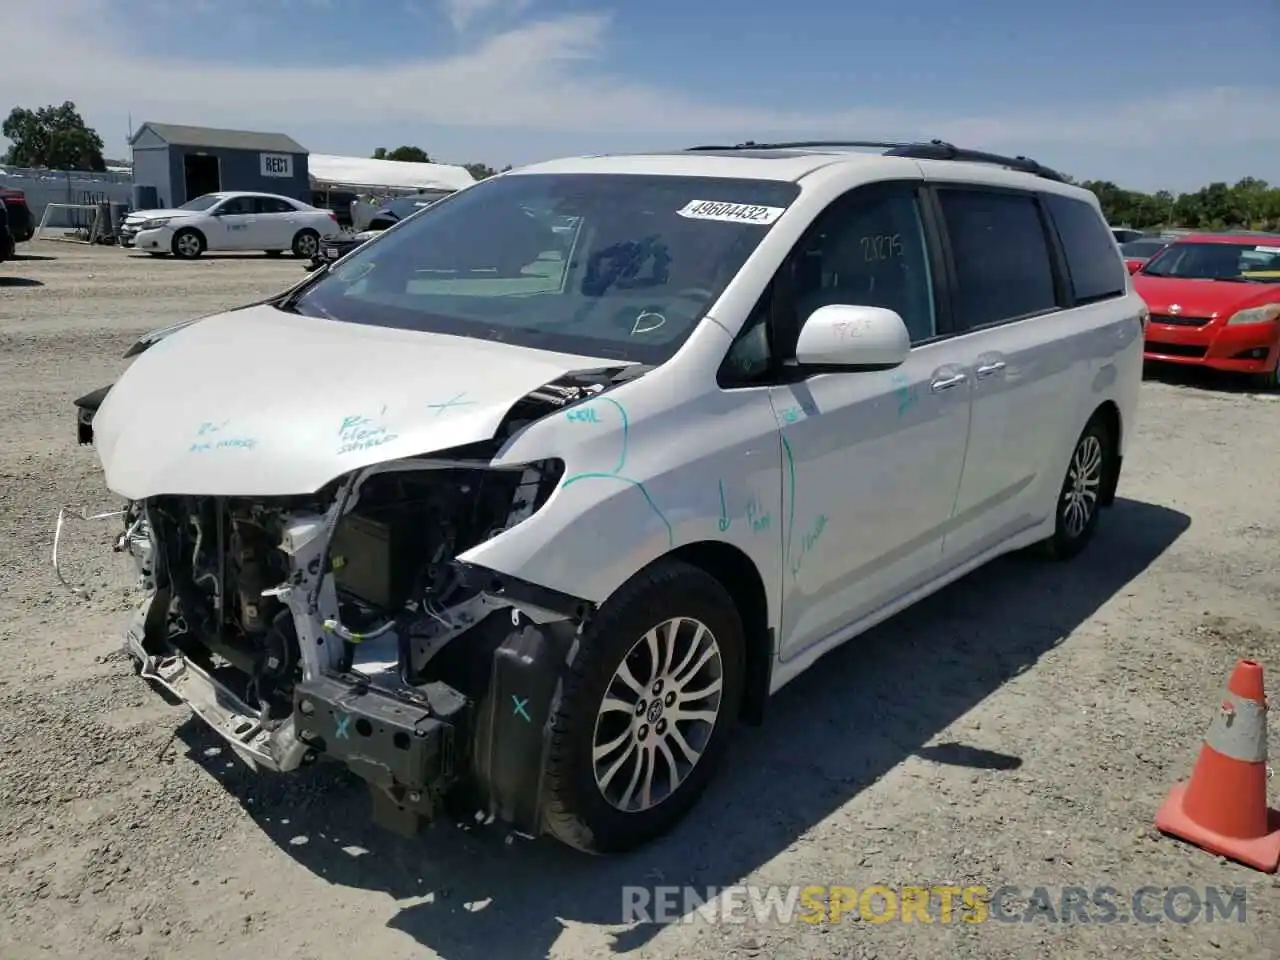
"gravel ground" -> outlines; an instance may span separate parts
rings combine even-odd
[[[284,779],[252,776],[186,714],[147,690],[116,649],[130,595],[126,563],[108,551],[109,530],[77,527],[65,550],[73,574],[95,591],[85,602],[58,588],[48,563],[55,514],[66,503],[111,508],[93,452],[75,445],[71,399],[116,377],[123,352],[139,332],[280,290],[302,273],[298,260],[229,257],[182,263],[46,241],[23,246],[27,258],[0,265],[0,661],[0,958],[287,957],[480,958],[596,957],[631,951],[650,957],[1086,958],[1137,951],[1172,958],[1272,956],[1280,936],[1280,882],[1156,835],[1149,824],[1167,789],[1189,771],[1226,677],[1238,656],[1280,665],[1280,566],[1271,558],[1280,538],[1280,403],[1201,378],[1147,383],[1117,503],[1089,552],[1065,567],[1010,557],[978,572],[835,654],[775,698],[765,728],[743,730],[713,790],[677,835],[631,857],[607,860],[579,856],[549,841],[506,843],[502,835],[441,825],[408,842],[371,828],[363,789],[331,767]],[[703,887],[739,884],[959,885],[1115,887],[1123,900],[1142,886],[1244,887],[1247,922],[904,924],[900,923],[621,925],[622,887],[687,884]]]

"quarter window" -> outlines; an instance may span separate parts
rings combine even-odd
[[[1094,207],[1085,202],[1049,193],[1044,197],[1065,254],[1075,303],[1087,303],[1123,295],[1126,289],[1126,272],[1121,258],[1117,253],[1113,236]]]
[[[963,330],[1049,311],[1057,307],[1050,253],[1036,199],[1029,195],[989,191],[948,189],[940,192],[940,201],[955,268],[954,312],[957,328]]]

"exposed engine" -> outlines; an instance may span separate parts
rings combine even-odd
[[[335,484],[314,497],[279,500],[165,496],[146,501],[157,586],[171,590],[166,633],[171,644],[261,711],[264,721],[290,716],[293,686],[303,674],[293,612],[272,592],[290,578],[290,559],[281,548],[285,525],[298,513],[333,514],[335,500],[346,503],[328,542],[326,572],[332,570],[340,614],[324,622],[327,638],[343,645],[342,672],[359,671],[359,654],[375,641],[392,646],[395,681],[408,686],[420,682],[429,659],[483,616],[480,587],[467,582],[454,557],[524,519],[539,507],[558,481],[558,463],[545,463],[512,471],[475,466],[402,463],[367,475],[353,487]]]

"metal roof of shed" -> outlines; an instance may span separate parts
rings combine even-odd
[[[169,145],[210,149],[223,149],[298,154],[309,154],[308,150],[290,137],[284,134],[224,129],[151,122],[143,123],[130,140],[132,146],[147,129]]]

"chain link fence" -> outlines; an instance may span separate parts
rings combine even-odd
[[[50,203],[79,204],[96,204],[105,202],[130,204],[132,197],[132,174],[122,172],[59,171],[44,169],[33,169],[0,165],[0,187],[23,191],[36,224],[40,222],[45,206]],[[48,226],[58,229],[87,229],[93,218],[89,210],[58,210]]]

